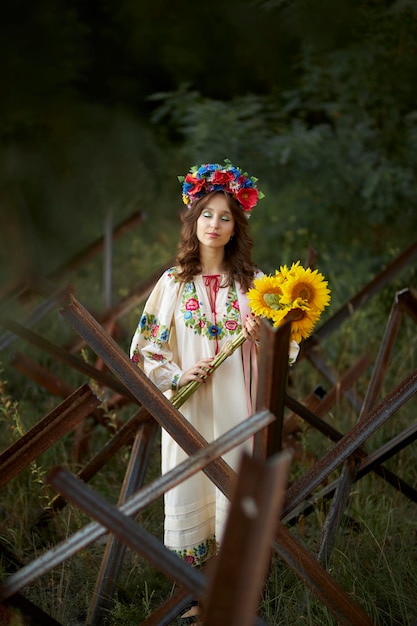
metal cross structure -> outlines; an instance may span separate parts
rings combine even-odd
[[[26,624],[58,624],[52,618],[26,600],[22,594],[27,586],[104,536],[108,537],[88,611],[88,624],[95,626],[101,623],[103,612],[111,603],[126,549],[134,550],[178,585],[175,593],[141,624],[145,626],[169,624],[196,598],[202,605],[202,624],[242,626],[264,623],[257,613],[271,555],[275,552],[334,616],[339,624],[372,624],[372,620],[354,600],[350,591],[342,588],[326,568],[352,485],[372,471],[415,503],[417,491],[383,465],[387,460],[417,439],[417,423],[411,424],[374,452],[367,454],[363,444],[417,392],[417,370],[412,371],[378,404],[378,400],[397,332],[405,315],[417,323],[417,294],[410,288],[396,294],[365,398],[358,398],[351,388],[370,362],[365,354],[345,374],[332,371],[320,349],[320,342],[417,257],[417,242],[403,253],[326,322],[303,346],[300,356],[325,375],[333,388],[325,394],[317,392],[301,401],[291,396],[288,385],[288,325],[276,330],[264,324],[262,329],[260,368],[256,413],[217,440],[209,444],[128,358],[112,336],[113,323],[145,297],[161,272],[157,272],[126,299],[97,319],[88,312],[68,288],[48,295],[44,306],[36,308],[24,322],[1,320],[6,333],[0,339],[0,349],[5,349],[17,336],[96,382],[110,394],[107,400],[113,409],[131,404],[135,412],[127,422],[109,424],[96,393],[87,382],[76,390],[22,354],[16,353],[10,362],[24,374],[64,401],[0,455],[0,487],[7,484],[35,459],[72,429],[88,438],[88,433],[79,430],[87,416],[108,428],[112,438],[74,475],[62,467],[51,468],[47,478],[58,494],[43,514],[44,520],[56,514],[70,501],[95,520],[28,563],[20,564],[0,583],[0,616],[6,624],[13,607],[19,607]],[[135,521],[135,516],[169,489],[201,470],[232,502],[225,537],[219,555],[200,571],[181,561]],[[300,419],[332,441],[334,446],[297,480],[287,486],[292,455],[283,450],[291,417]],[[144,486],[144,480],[158,427],[166,429],[189,456],[180,466]],[[129,461],[116,505],[111,505],[86,484],[125,446],[129,446]],[[314,509],[313,498],[331,500],[318,554],[311,554],[291,532],[291,526]],[[72,350],[52,344],[31,329],[41,317],[58,305],[62,316],[78,336]],[[340,433],[322,418],[343,393],[359,413],[357,423],[346,433]],[[237,475],[223,460],[223,454],[252,436],[254,440],[254,458],[244,457]],[[82,345],[88,345],[98,358],[96,366],[89,365],[75,354]],[[77,458],[84,458],[81,443],[74,445]],[[338,479],[326,482],[336,469],[340,472]],[[285,410],[290,412],[290,419],[284,419]]]

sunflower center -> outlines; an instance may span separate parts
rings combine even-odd
[[[267,307],[273,309],[273,310],[277,310],[281,309],[280,300],[280,296],[281,294],[277,292],[278,293],[267,293],[263,294],[263,299]]]
[[[294,308],[289,311],[285,317],[285,320],[292,321],[299,321],[305,318],[307,314],[306,313],[303,309],[298,308]]]
[[[310,283],[300,282],[294,286],[293,291],[293,300],[300,298],[309,302],[311,302],[314,298],[315,292]]]

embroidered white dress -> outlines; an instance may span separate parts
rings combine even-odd
[[[236,283],[231,287],[221,287],[222,277],[196,276],[191,283],[179,283],[172,268],[162,275],[146,303],[130,349],[131,359],[141,367],[157,387],[169,397],[176,390],[179,379],[183,373],[201,359],[215,356],[225,342],[239,333],[244,319],[249,309],[245,309],[246,299]],[[165,518],[164,541],[166,546],[191,563],[198,564],[214,553],[221,538],[228,510],[228,501],[202,471],[165,493]],[[242,349],[236,350],[181,407],[181,412],[209,443],[245,419],[252,411],[249,395],[249,368],[256,372],[256,359],[254,346],[245,341],[245,350],[249,350],[245,357],[246,365],[244,369]],[[162,472],[166,473],[185,459],[187,455],[163,429],[162,434]],[[250,451],[250,441],[224,455],[224,459],[236,471],[243,448]]]

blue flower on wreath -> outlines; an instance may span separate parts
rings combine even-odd
[[[141,329],[143,329],[145,327],[147,320],[146,314],[143,314],[140,320],[140,324],[139,324]]]
[[[168,330],[166,329],[162,331],[160,335],[160,340],[163,342],[167,341],[168,337]]]
[[[187,320],[191,318],[192,318],[192,311],[185,311],[184,314],[184,319]]]

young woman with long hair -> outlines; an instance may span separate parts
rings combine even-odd
[[[147,301],[131,346],[131,357],[161,391],[168,396],[191,381],[197,380],[202,383],[181,408],[182,413],[207,441],[211,442],[248,417],[254,409],[257,368],[256,354],[259,332],[259,319],[251,315],[245,294],[259,273],[252,259],[253,242],[249,230],[248,218],[260,195],[256,187],[256,181],[226,160],[226,165],[208,164],[192,169],[183,182],[183,198],[187,205],[183,215],[176,265],[162,275]],[[216,552],[223,530],[228,510],[228,500],[201,471],[165,494],[165,520],[164,537],[165,545],[193,565],[198,565]],[[167,472],[185,459],[187,455],[164,430],[162,436],[162,473]],[[219,371],[210,376],[210,363],[226,342],[243,330],[248,340],[223,363]],[[224,455],[226,461],[236,471],[243,448],[250,451],[251,443],[247,442]]]

